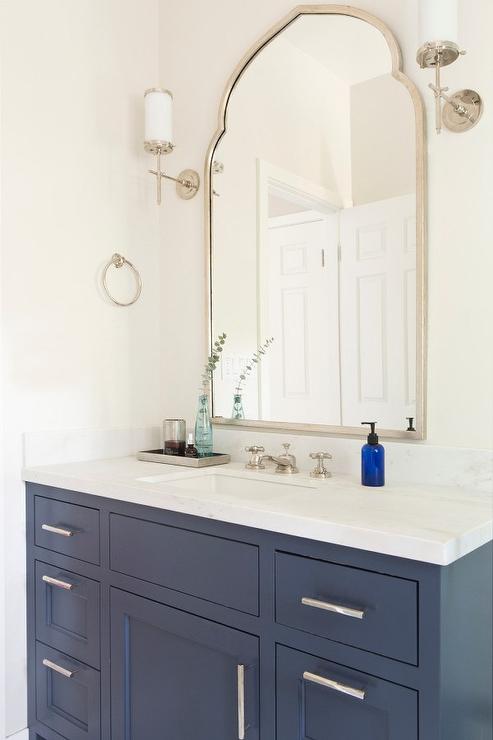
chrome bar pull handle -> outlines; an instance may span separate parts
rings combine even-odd
[[[42,662],[43,666],[67,678],[71,678],[75,675],[75,671],[71,671],[60,666],[46,658]]]
[[[69,591],[73,589],[74,585],[65,581],[45,575],[42,576],[42,581],[52,586]]]
[[[74,531],[63,527],[55,526],[47,524],[42,524],[41,529],[50,533],[55,534],[66,537],[72,537],[75,533]]]
[[[237,664],[237,703],[238,725],[238,740],[245,740],[246,735],[245,732],[245,666],[241,664]]]
[[[303,679],[308,681],[339,692],[353,697],[359,700],[364,700],[366,695],[365,691],[346,685],[334,680],[329,679],[307,671],[303,672]]]
[[[333,603],[321,601],[319,600],[307,597],[301,597],[301,604],[306,606],[331,612],[354,618],[362,620],[365,616],[365,611],[361,609],[357,609]]]

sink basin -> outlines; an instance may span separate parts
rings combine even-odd
[[[307,491],[313,491],[314,486],[307,482],[267,480],[246,476],[230,475],[223,473],[202,473],[197,475],[188,475],[180,479],[172,479],[168,476],[155,476],[139,479],[145,482],[165,485],[167,490],[186,493],[202,493],[208,497],[221,498],[241,497],[250,500],[264,500],[270,498],[279,498],[293,493],[293,489],[299,490],[301,488]]]

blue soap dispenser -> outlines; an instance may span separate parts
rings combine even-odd
[[[362,422],[362,424],[367,424],[371,426],[371,431],[367,439],[367,443],[362,448],[361,475],[362,473],[362,485],[366,486],[377,487],[385,485],[385,451],[383,446],[378,442],[378,436],[375,432],[376,422]]]

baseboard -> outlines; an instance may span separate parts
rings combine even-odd
[[[27,728],[5,738],[5,740],[29,740],[29,733]]]

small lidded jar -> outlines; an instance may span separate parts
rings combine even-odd
[[[166,419],[163,423],[164,455],[184,455],[186,446],[186,421],[183,419]]]

